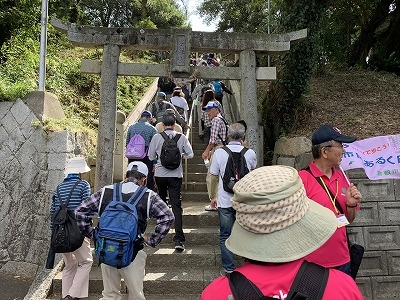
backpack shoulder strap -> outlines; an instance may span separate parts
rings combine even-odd
[[[168,135],[163,131],[163,132],[160,133],[160,134],[163,138],[165,140],[169,139]]]
[[[132,196],[131,196],[127,202],[133,204],[135,207],[139,201],[143,196],[146,193],[147,189],[147,188],[143,186],[139,186],[135,191]]]
[[[181,133],[180,135],[179,133],[175,135],[174,139],[176,143],[177,143],[181,136]]]
[[[248,150],[248,148],[246,147],[242,147],[244,148],[240,151],[241,155],[244,155]]]
[[[301,266],[293,282],[287,297],[288,300],[321,300],[324,293],[327,282],[329,275],[329,269],[323,267],[319,265],[305,261],[304,261]]]
[[[275,299],[271,297],[264,296],[258,287],[245,276],[241,273],[237,271],[233,271],[232,273],[226,275],[228,279],[231,290],[235,300],[262,300],[260,299],[266,300]]]
[[[230,147],[224,146],[220,148],[224,149],[222,150],[225,150],[228,154],[229,155],[231,156],[232,155],[232,151],[228,148]]]
[[[62,202],[60,193],[59,188],[60,185],[57,186],[57,196],[59,200],[59,204],[60,206],[64,204],[66,206],[68,206],[70,199],[74,190],[81,181],[81,179],[78,179],[71,189],[69,194],[65,203]]]

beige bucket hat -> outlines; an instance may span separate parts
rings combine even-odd
[[[226,241],[226,245],[229,250],[239,256],[258,261],[279,263],[293,261],[304,257],[324,244],[335,231],[337,227],[337,221],[333,212],[326,208],[307,198],[303,184],[296,169],[286,166],[277,165],[257,168],[249,173],[234,185],[234,196],[231,201],[233,207],[236,211],[236,220],[232,229],[231,235]]]
[[[86,162],[84,157],[73,157],[68,160],[65,171],[65,174],[74,174],[85,173],[90,171],[90,169]]]

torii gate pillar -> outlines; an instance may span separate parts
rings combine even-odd
[[[241,100],[240,104],[241,118],[245,120],[248,126],[247,135],[250,148],[254,149],[256,153],[260,153],[258,148],[262,149],[259,144],[261,143],[258,139],[258,116],[257,112],[256,69],[256,56],[254,51],[249,50],[245,50],[240,52],[239,64],[241,77],[240,86],[241,95],[240,96]]]
[[[114,160],[109,158],[110,148],[114,154],[115,133],[116,129],[115,125],[116,123],[117,101],[116,97],[117,91],[118,68],[120,52],[120,46],[113,44],[104,44],[103,61],[101,67],[100,90],[99,118],[97,148],[97,161],[102,163],[96,164],[95,183],[95,191],[102,187],[106,181],[108,183],[113,183],[113,168]]]

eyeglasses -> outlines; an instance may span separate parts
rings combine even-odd
[[[344,149],[344,145],[343,144],[341,145],[328,145],[323,147],[334,147]]]

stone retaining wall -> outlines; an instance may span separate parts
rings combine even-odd
[[[0,272],[34,278],[44,267],[47,255],[50,234],[49,227],[49,211],[52,193],[55,188],[64,178],[64,169],[67,159],[77,154],[85,154],[86,145],[88,145],[88,138],[86,134],[63,131],[59,132],[47,132],[40,126],[36,127],[31,124],[38,120],[37,114],[23,100],[19,99],[14,102],[0,102],[0,256]]]
[[[363,169],[345,171],[351,180],[357,187],[363,195],[361,209],[357,214],[356,220],[352,223],[348,230],[351,240],[364,246],[366,251],[357,278],[357,283],[366,300],[395,299],[400,298],[400,200],[400,180],[380,180],[372,181],[367,178]],[[310,152],[311,146],[311,141],[303,136],[290,139],[283,138],[276,142],[273,163],[292,166],[299,170],[307,166],[313,157]]]

